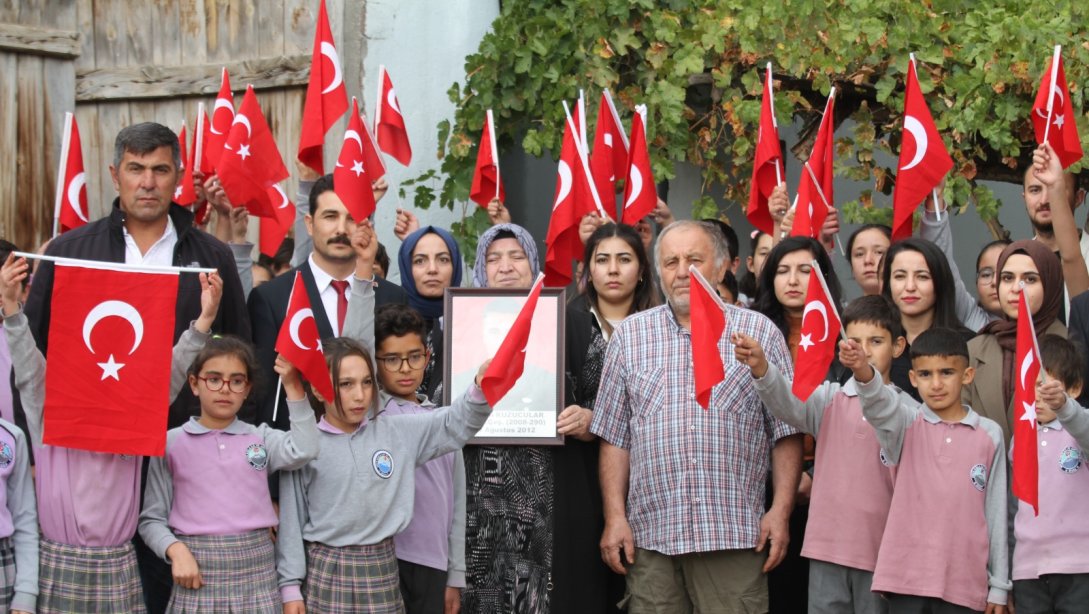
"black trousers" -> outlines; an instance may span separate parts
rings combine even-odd
[[[400,586],[407,614],[443,614],[444,610],[447,575],[446,571],[441,570],[398,559]]]

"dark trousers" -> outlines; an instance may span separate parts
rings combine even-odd
[[[972,609],[946,602],[936,598],[908,595],[888,594],[889,614],[970,614],[978,612]]]
[[[400,582],[400,587],[407,614],[442,614],[444,610],[446,582],[448,573],[444,571],[398,559]]]
[[[148,614],[165,614],[173,586],[172,566],[156,556],[137,534],[133,540],[140,575]]]
[[[1013,582],[1014,605],[1018,614],[1080,614],[1089,610],[1089,574],[1047,574],[1033,580],[1017,580]]]

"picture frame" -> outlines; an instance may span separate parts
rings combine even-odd
[[[535,311],[522,374],[512,390],[497,404],[485,425],[468,443],[474,445],[563,445],[565,437],[557,432],[557,420],[564,407],[565,393],[565,321],[566,291],[561,288],[542,288]],[[475,378],[481,364],[495,354],[528,297],[529,289],[449,288],[444,295],[443,401],[446,406],[466,391]]]

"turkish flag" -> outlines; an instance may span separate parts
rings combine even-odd
[[[364,130],[356,101],[353,97],[352,106],[352,113],[342,141],[342,146],[333,176],[334,191],[340,198],[355,220],[360,221],[368,218],[376,209],[371,180],[364,164]]]
[[[320,1],[313,48],[311,68],[304,108],[299,147],[297,156],[300,161],[320,174],[324,174],[323,157],[323,144],[325,134],[348,109],[348,103],[341,65],[329,24],[325,0]]]
[[[615,184],[618,178],[624,177],[628,170],[629,143],[609,91],[603,90],[598,112],[594,143],[590,158],[590,167],[600,199],[611,210],[615,210],[616,190]]]
[[[572,260],[582,259],[583,246],[577,230],[582,216],[594,209],[586,210],[586,199],[579,196],[588,192],[590,184],[582,169],[577,143],[582,118],[578,112],[573,120],[568,113],[560,153],[555,198],[546,241],[545,274],[545,285],[552,287],[564,287],[572,282]]]
[[[493,199],[505,200],[505,191],[500,177],[498,155],[495,138],[492,109],[487,109],[486,114],[486,120],[482,132],[470,194],[470,199],[482,207],[487,208],[489,202]]]
[[[73,114],[67,112],[66,120],[70,125],[68,141],[63,153],[59,175],[58,190],[56,197],[56,213],[60,233],[85,225],[90,221],[87,201],[86,178],[83,162],[81,143],[77,122]]]
[[[384,66],[379,67],[379,97],[376,105],[375,132],[380,150],[397,160],[403,165],[407,166],[411,163],[412,152],[404,119],[392,82]]]
[[[367,122],[365,114],[360,113],[363,136],[363,164],[373,182],[377,181],[386,175],[386,167],[382,158],[379,147]]]
[[[46,444],[106,453],[157,456],[164,455],[170,392],[170,380],[174,323],[178,284],[177,272],[134,272],[112,269],[107,265],[95,267],[56,263],[52,302],[54,316],[48,332],[49,353],[44,410],[44,440]]]
[[[1017,379],[1014,392],[1013,412],[1016,417],[1013,429],[1012,492],[1019,499],[1032,506],[1037,516],[1039,512],[1038,489],[1039,478],[1036,403],[1036,386],[1042,364],[1030,310],[1026,302],[1025,292],[1020,292],[1018,313],[1026,317],[1017,317],[1016,358]]]
[[[289,176],[288,172],[254,93],[253,87],[249,86],[237,113],[234,118],[222,156],[217,167],[217,175],[232,205],[236,207],[244,206],[253,214],[262,217],[275,217],[274,205],[268,194],[268,189]]]
[[[1038,93],[1033,105],[1032,118],[1037,144],[1043,144],[1045,137],[1057,154],[1063,168],[1067,168],[1082,158],[1083,152],[1075,121],[1076,113],[1067,84],[1060,49],[1056,47],[1056,52],[1043,75]],[[1052,106],[1049,112],[1049,101]],[[1051,122],[1048,128],[1049,117]]]
[[[533,317],[543,284],[543,278],[539,275],[518,315],[481,379],[480,386],[490,406],[495,407],[514,386],[523,373],[527,346],[531,331]]]
[[[196,197],[194,173],[194,162],[192,155],[195,151],[195,147],[191,149],[187,147],[186,125],[183,119],[181,130],[178,135],[180,153],[180,157],[184,165],[184,169],[182,178],[175,190],[174,201],[180,205],[189,206],[196,201]]]
[[[284,356],[325,400],[330,402],[335,398],[329,369],[326,364],[321,343],[309,298],[300,272],[296,271],[288,306],[275,346],[275,351]]]
[[[768,200],[774,188],[780,184],[785,173],[774,111],[772,74],[769,62],[767,69],[764,92],[762,97],[760,122],[750,189],[750,196],[746,215],[753,226],[766,234],[772,234],[774,227],[768,204]]]
[[[204,141],[204,148],[202,160],[206,160],[212,168],[217,168],[219,160],[222,155],[235,115],[233,94],[231,90],[228,70],[224,66],[221,76],[221,86],[214,104],[208,136]],[[202,165],[202,171],[206,169]]]
[[[834,108],[835,88],[832,87],[809,159],[804,164],[798,190],[794,220],[790,236],[808,236],[819,240],[821,229],[829,211],[834,204],[833,187],[834,167]]]
[[[953,162],[935,125],[928,107],[920,90],[913,56],[909,63],[905,94],[903,135],[893,198],[893,211],[892,239],[896,241],[911,236],[913,213],[921,201],[940,184],[942,179],[953,167]],[[910,150],[907,146],[909,133],[915,146]]]
[[[818,385],[825,380],[833,358],[841,328],[838,310],[824,284],[823,276],[819,265],[813,260],[808,284],[800,331],[800,339],[795,362],[795,375],[792,388],[793,394],[802,401],[806,401]]]
[[[271,258],[274,257],[288,232],[294,223],[296,215],[296,208],[279,184],[275,184],[268,189],[269,198],[274,204],[273,210],[277,217],[267,217],[259,219],[259,252]]]
[[[706,411],[709,407],[712,388],[725,379],[722,355],[717,345],[725,330],[725,309],[716,292],[695,266],[689,266],[690,278],[689,286],[692,359],[694,375],[696,400]]]
[[[645,105],[638,105],[632,121],[632,130],[625,183],[624,206],[622,212],[622,223],[633,226],[654,210],[657,205],[657,195],[649,155],[648,145],[645,132],[646,110]]]

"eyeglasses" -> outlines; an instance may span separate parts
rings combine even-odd
[[[994,269],[989,267],[984,268],[979,270],[977,274],[977,280],[988,282],[992,281],[995,277],[995,273]]]
[[[413,352],[406,356],[402,356],[394,354],[383,356],[377,358],[382,365],[384,369],[390,372],[396,372],[401,370],[403,364],[407,363],[410,369],[414,370],[422,368],[427,363],[427,357],[426,353],[420,352]]]
[[[248,378],[244,376],[238,376],[230,378],[229,380],[217,375],[213,375],[208,377],[204,377],[197,375],[196,378],[204,382],[208,390],[214,392],[221,391],[226,382],[230,391],[236,393],[240,393],[244,392],[248,383]]]

